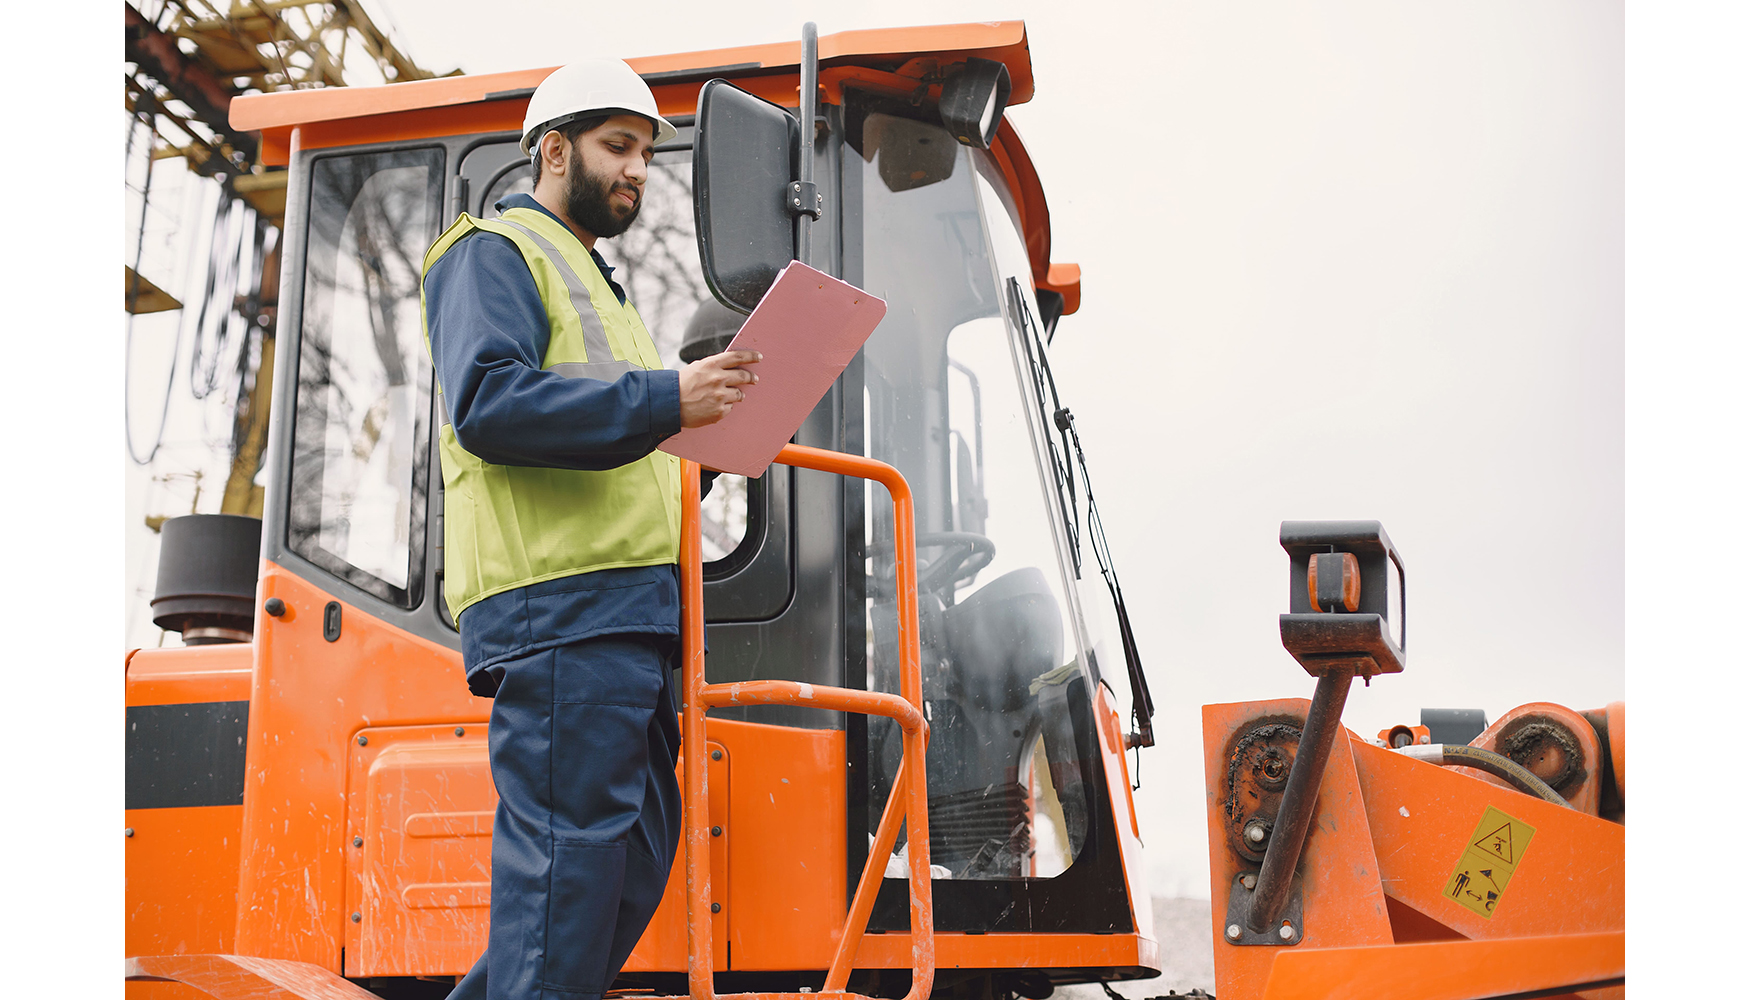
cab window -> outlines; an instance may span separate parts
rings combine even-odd
[[[312,164],[292,462],[292,482],[287,544],[295,553],[361,589],[404,608],[415,607],[422,597],[431,371],[423,341],[418,288],[424,252],[435,237],[441,204],[443,153],[438,149],[415,149],[326,157]]]

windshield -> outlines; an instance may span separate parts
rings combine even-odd
[[[1022,392],[1015,296],[1004,294],[1017,270],[1013,256],[1020,240],[967,150],[936,125],[872,113],[863,128],[864,285],[888,301],[888,314],[866,346],[864,409],[869,454],[899,468],[916,493],[924,695],[932,729],[928,760],[931,856],[939,877],[988,880],[1056,876],[1072,864],[1087,838],[1091,783],[1100,772],[1085,734],[1093,732],[1085,668],[1078,656],[1058,540],[1040,471],[1033,415]],[[865,497],[869,686],[886,692],[899,690],[891,509],[885,497]],[[870,721],[871,823],[890,789],[900,755],[899,731],[889,720]],[[1022,248],[1018,281],[1032,294]]]

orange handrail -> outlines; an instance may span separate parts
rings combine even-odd
[[[925,765],[928,726],[923,713],[913,497],[905,478],[891,466],[869,458],[791,444],[777,455],[774,463],[878,481],[886,487],[893,502],[901,691],[899,695],[777,680],[759,680],[713,685],[705,683],[703,585],[699,517],[699,465],[688,460],[682,463],[682,508],[680,558],[682,601],[684,810],[688,943],[688,981],[691,1000],[718,1000],[713,981],[705,716],[706,708],[751,704],[785,704],[891,717],[902,731],[902,759],[821,994],[807,994],[813,1000],[842,993],[902,821],[907,825],[913,982],[905,1000],[925,1000],[932,990],[935,960]],[[800,997],[804,994],[758,994],[762,998]]]

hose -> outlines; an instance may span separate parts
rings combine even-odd
[[[1573,808],[1571,804],[1535,774],[1506,756],[1484,749],[1466,745],[1430,744],[1408,746],[1394,751],[1411,758],[1437,764],[1466,766],[1481,770],[1504,780],[1520,791],[1564,807]]]

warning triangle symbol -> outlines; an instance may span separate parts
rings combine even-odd
[[[1487,854],[1498,858],[1510,865],[1515,864],[1512,824],[1507,823],[1475,842],[1474,846]]]

